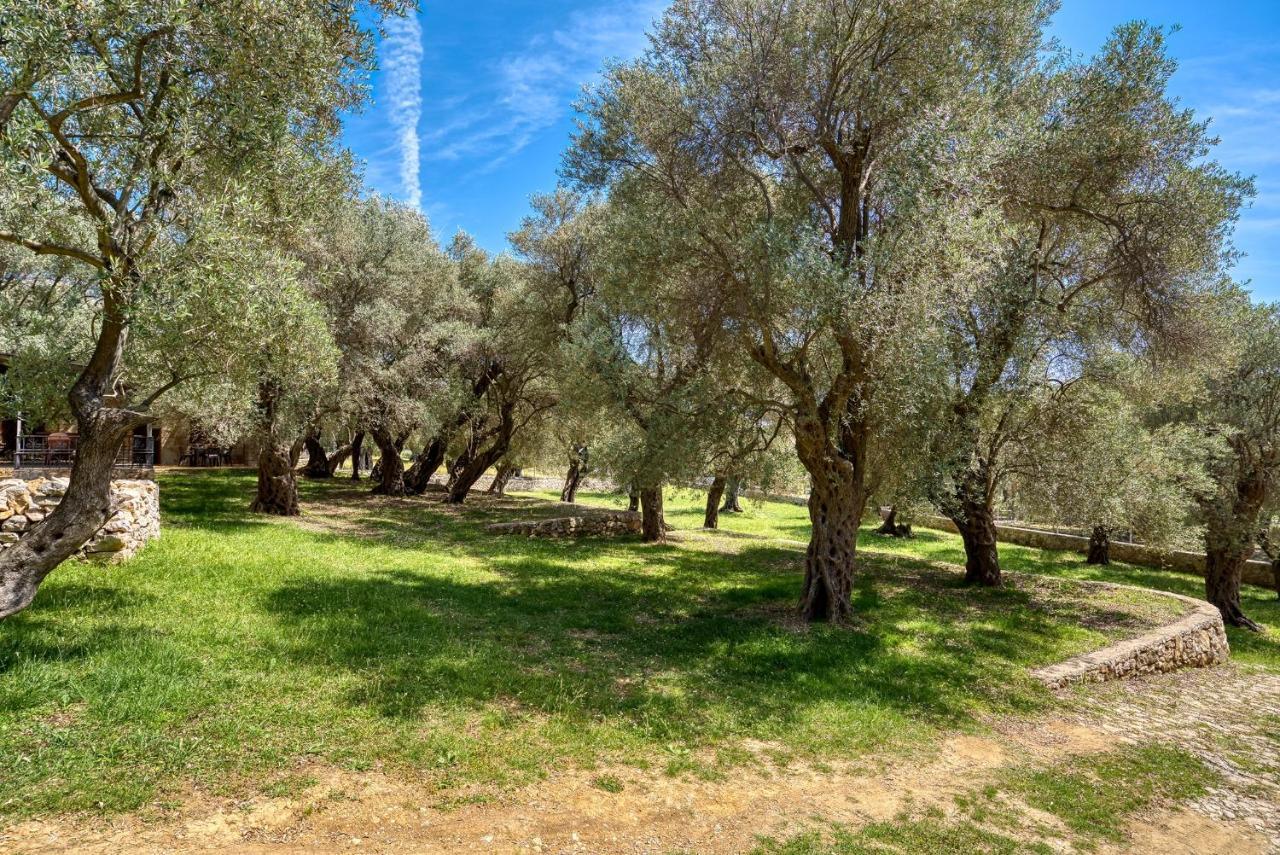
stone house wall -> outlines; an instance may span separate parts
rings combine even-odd
[[[110,512],[107,522],[78,553],[82,558],[115,563],[129,558],[148,542],[160,536],[159,497],[158,484],[149,480],[117,480],[112,482]],[[34,480],[8,479],[0,480],[0,549],[7,548],[18,541],[21,533],[41,520],[59,504],[68,487],[68,478],[38,478]]]

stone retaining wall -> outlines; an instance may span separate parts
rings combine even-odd
[[[111,487],[110,512],[107,522],[78,553],[83,558],[111,562],[127,559],[160,533],[158,484],[149,480],[115,480]],[[59,504],[68,487],[68,478],[38,478],[34,480],[8,479],[0,480],[0,548],[7,548],[19,540],[21,533],[41,520]]]
[[[1161,549],[1145,545],[1119,542],[1112,540],[1110,547],[1111,558],[1121,562],[1205,576],[1205,556],[1200,553]],[[1089,539],[1085,537],[1001,524],[996,524],[997,541],[1038,548],[1070,551],[1087,554]],[[1274,585],[1274,579],[1269,562],[1248,561],[1242,571],[1242,579],[1246,583],[1271,589]],[[950,519],[939,516],[925,516],[917,520],[924,527],[953,532],[958,530]]]
[[[1172,593],[1108,583],[1088,582],[1083,584],[1114,590],[1136,590],[1177,599],[1189,607],[1189,612],[1172,623],[1145,633],[1137,638],[1116,643],[1100,650],[1033,671],[1032,675],[1051,689],[1060,689],[1073,684],[1116,680],[1195,667],[1205,667],[1225,662],[1229,655],[1229,648],[1221,615],[1215,607],[1207,603]]]
[[[532,521],[519,521],[486,525],[486,531],[497,534],[505,534],[529,537],[548,538],[599,536],[608,536],[641,532],[641,517],[639,513],[624,511],[594,511],[583,515]]]

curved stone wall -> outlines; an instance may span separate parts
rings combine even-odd
[[[1102,649],[1033,671],[1032,675],[1051,689],[1060,689],[1072,684],[1123,679],[1196,667],[1205,667],[1226,662],[1230,652],[1222,618],[1216,607],[1204,602],[1168,592],[1100,582],[1081,582],[1096,587],[1117,590],[1135,590],[1176,599],[1189,607],[1188,613],[1174,622],[1150,631],[1136,638],[1116,643]]]
[[[150,540],[159,537],[160,529],[158,484],[149,480],[115,480],[111,487],[110,511],[107,522],[79,552],[81,557],[99,561],[114,562],[129,558]],[[59,504],[68,487],[68,478],[40,478],[29,481],[17,479],[0,480],[0,548],[7,548],[18,541],[22,532],[39,522]]]

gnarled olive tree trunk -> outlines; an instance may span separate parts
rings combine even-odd
[[[128,334],[110,293],[104,296],[104,315],[93,354],[67,396],[77,423],[77,445],[67,491],[52,513],[23,533],[17,543],[0,553],[0,620],[30,606],[42,581],[61,563],[74,555],[108,521],[112,470],[122,444],[143,419],[139,413],[104,406],[106,397],[112,393]]]
[[[1003,583],[998,554],[996,525],[990,492],[987,464],[980,459],[958,474],[950,493],[936,503],[943,514],[955,524],[962,540],[966,557],[965,583],[987,587],[998,587]]]
[[[30,605],[40,585],[52,570],[72,556],[108,521],[112,469],[123,443],[140,420],[125,411],[105,409],[77,420],[78,438],[74,462],[67,491],[55,509],[42,521],[26,531],[18,541],[0,554],[0,620],[16,613]]]
[[[896,536],[897,527],[896,524],[896,507],[890,507],[889,513],[884,519],[882,524],[875,533],[890,536]]]
[[[365,437],[365,431],[358,431],[353,438],[351,449],[352,469],[351,479],[354,481],[359,481],[363,454],[363,445]]]
[[[1110,537],[1111,531],[1109,527],[1102,525],[1095,525],[1091,532],[1086,560],[1087,565],[1110,565]]]
[[[328,459],[328,477],[333,479],[344,463],[352,456],[354,449],[354,445],[348,444],[337,449]]]
[[[811,538],[806,553],[804,582],[799,610],[801,617],[810,621],[847,622],[852,615],[851,595],[855,568],[858,531],[867,498],[865,490],[865,426],[850,419],[839,445],[831,442],[822,423],[813,417],[799,417],[796,421],[796,442],[798,455],[810,476],[811,488],[808,505],[811,522]]]
[[[726,480],[724,476],[716,475],[713,480],[708,490],[704,516],[704,529],[712,530],[717,529],[720,509],[720,502],[726,487]]]
[[[740,501],[741,481],[739,477],[734,476],[728,478],[724,496],[724,503],[720,510],[721,513],[743,513]]]
[[[280,384],[270,378],[259,383],[258,416],[259,420],[258,435],[260,446],[258,462],[258,477],[256,494],[250,508],[252,512],[281,516],[294,516],[299,514],[294,448],[282,442],[277,432],[276,409],[281,393]]]
[[[663,486],[659,486],[642,488],[639,493],[642,519],[642,541],[648,543],[663,542],[666,538],[666,530],[663,506]]]
[[[1206,599],[1220,610],[1224,621],[1229,625],[1260,631],[1261,627],[1243,613],[1240,600],[1243,568],[1253,553],[1253,549],[1243,550],[1234,550],[1226,548],[1216,548],[1206,552]]]
[[[559,500],[564,503],[574,503],[584,472],[587,460],[587,447],[574,448],[569,457],[569,467]]]
[[[507,451],[506,443],[495,442],[495,444],[481,450],[459,461],[449,486],[446,502],[452,504],[462,504],[476,483],[490,467],[494,465]]]
[[[984,502],[964,503],[961,513],[952,519],[959,530],[966,556],[966,566],[965,583],[987,587],[999,587],[1002,583],[1002,574],[999,562],[996,530],[993,512]]]
[[[891,506],[889,511],[882,524],[876,531],[877,534],[901,538],[908,538],[912,537],[912,529],[910,524],[901,524],[897,522],[897,512],[896,507]]]
[[[433,476],[443,463],[446,455],[448,443],[446,436],[438,435],[426,446],[405,475],[405,484],[406,492],[413,495],[420,495],[425,492]]]
[[[1243,614],[1240,595],[1244,565],[1255,554],[1261,513],[1269,493],[1267,475],[1261,471],[1250,471],[1241,476],[1228,496],[1201,506],[1205,510],[1206,578],[1206,600],[1218,608],[1226,624],[1261,632],[1261,626]]]
[[[380,458],[376,468],[377,482],[371,492],[378,495],[397,496],[405,496],[404,471],[403,462],[400,455],[402,446],[385,428],[376,427],[371,430],[371,435],[380,451]]]
[[[504,460],[498,466],[495,476],[486,492],[492,494],[501,496],[505,495],[505,491],[515,470],[514,466]]]
[[[800,607],[801,617],[813,621],[845,622],[852,616],[851,595],[859,524],[865,505],[865,497],[851,470],[834,462],[822,477],[813,477],[808,506],[812,527],[811,539],[806,553],[805,578]]]
[[[475,431],[471,441],[452,467],[446,502],[452,504],[462,504],[476,482],[508,452],[512,438],[516,430],[515,401],[505,401],[500,408],[496,422],[482,430]]]
[[[639,488],[633,484],[629,487],[628,498],[628,512],[640,512],[640,493]]]
[[[502,376],[504,368],[498,360],[488,362],[473,383],[471,392],[473,405],[460,408],[452,420],[444,425],[423,450],[405,477],[406,489],[410,494],[419,495],[426,491],[432,477],[444,463],[451,437],[471,420],[474,403],[485,396],[495,381]],[[454,466],[450,468],[447,488],[451,489],[456,479]]]
[[[304,477],[311,479],[327,479],[332,477],[334,468],[330,464],[328,456],[321,441],[320,431],[313,428],[307,431],[304,437],[304,445],[308,455],[308,461],[303,470]]]
[[[296,516],[300,514],[295,470],[291,464],[289,447],[272,440],[263,441],[259,454],[257,488],[255,498],[250,508],[251,512],[280,516]]]

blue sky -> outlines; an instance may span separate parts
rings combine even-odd
[[[463,228],[493,251],[504,249],[507,235],[527,212],[529,195],[554,188],[560,157],[573,129],[573,103],[582,85],[594,79],[605,59],[632,57],[645,47],[644,30],[666,4],[661,0],[427,0],[414,20],[393,22],[379,49],[380,69],[374,77],[374,103],[346,121],[346,143],[364,163],[367,184],[376,191],[420,205],[443,239]],[[1256,176],[1258,196],[1239,224],[1235,242],[1247,255],[1237,270],[1237,278],[1250,280],[1258,298],[1280,299],[1280,0],[1064,0],[1052,30],[1069,48],[1082,53],[1094,53],[1116,23],[1136,18],[1183,28],[1170,37],[1170,50],[1181,64],[1172,84],[1172,93],[1202,116],[1213,117],[1213,131],[1223,139],[1216,157],[1232,170]]]

